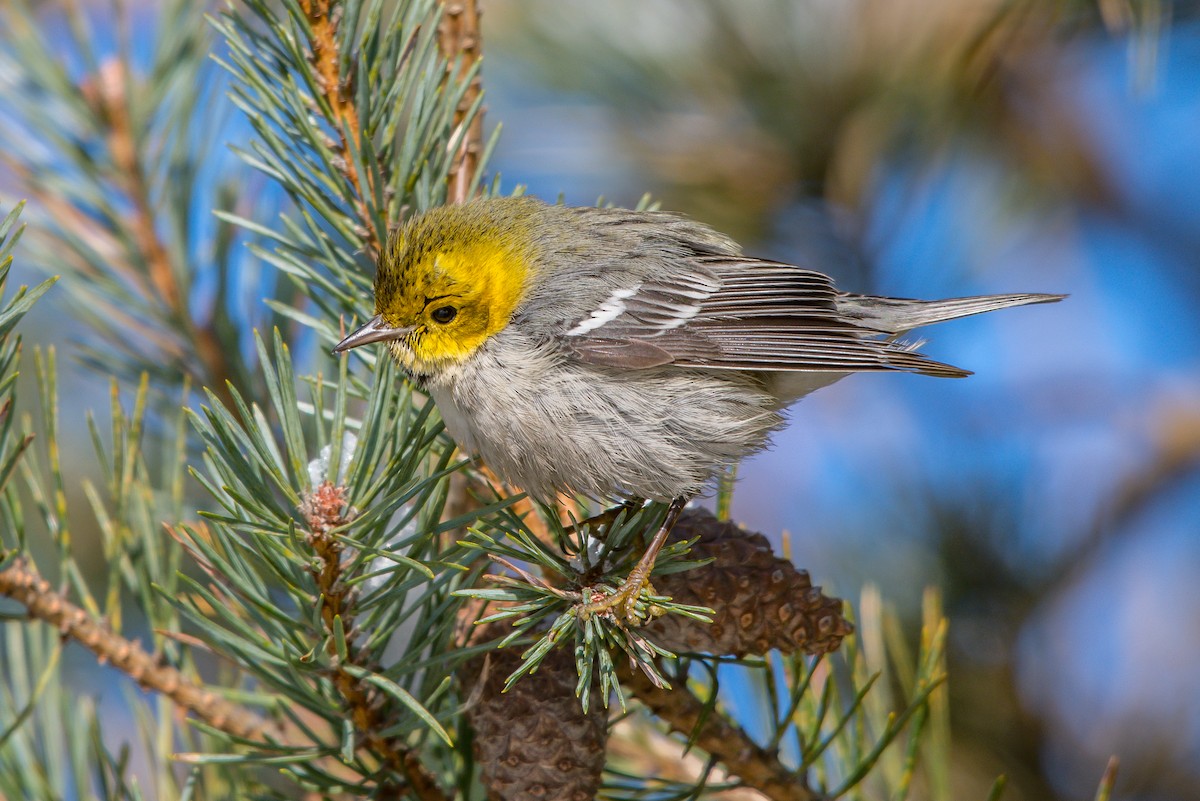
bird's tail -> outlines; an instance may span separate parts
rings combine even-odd
[[[923,326],[1010,307],[1059,301],[1067,296],[1052,294],[1014,294],[981,296],[929,301],[890,298],[849,294],[843,294],[837,298],[838,313],[858,321],[865,326],[885,333],[898,334]]]

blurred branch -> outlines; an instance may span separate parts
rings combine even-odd
[[[1109,494],[1109,502],[1100,506],[1081,540],[1072,547],[1066,569],[1048,573],[1036,591],[1037,596],[1047,596],[1059,588],[1071,586],[1092,570],[1104,549],[1120,536],[1135,518],[1164,494],[1177,486],[1200,469],[1200,415],[1190,408],[1162,410],[1152,416],[1157,425],[1150,433],[1153,450],[1149,462],[1125,476]]]
[[[1152,460],[1142,469],[1126,477],[1113,493],[1112,500],[1097,525],[1097,529],[1122,527],[1156,498],[1200,467],[1200,415],[1191,409],[1166,410],[1154,417],[1159,421],[1152,435],[1154,451]]]
[[[470,199],[476,187],[475,177],[478,170],[483,143],[483,112],[470,113],[482,94],[481,75],[476,69],[455,110],[454,127],[450,142],[459,144],[448,177],[448,203],[461,203]],[[442,17],[438,30],[440,51],[450,71],[458,67],[453,79],[461,81],[469,75],[482,58],[479,19],[481,13],[477,0],[439,0],[442,6]]]
[[[177,284],[169,256],[154,228],[154,220],[144,167],[135,137],[125,88],[128,77],[124,62],[110,60],[101,66],[99,73],[84,83],[81,90],[98,112],[98,117],[107,123],[109,129],[106,141],[115,168],[123,180],[125,192],[134,207],[134,234],[140,251],[147,265],[147,278],[164,304],[177,314],[183,311],[184,295]]]
[[[147,52],[135,58],[127,35],[135,12],[118,4],[100,27],[116,30],[116,51],[106,44],[106,34],[90,30],[91,18],[77,9],[15,2],[0,7],[7,103],[0,124],[0,158],[34,199],[36,260],[43,271],[70,273],[66,283],[71,321],[91,331],[81,337],[81,356],[93,367],[132,378],[147,370],[163,385],[177,384],[184,375],[228,400],[227,383],[248,386],[249,373],[240,359],[241,330],[232,324],[230,306],[242,299],[230,290],[244,280],[231,226],[220,223],[208,234],[209,211],[254,201],[244,182],[234,182],[214,165],[210,147],[221,122],[212,105],[219,91],[208,55],[211,41],[202,6],[181,0],[167,0],[148,25]]]
[[[499,35],[511,30],[509,48],[537,66],[537,79],[575,95],[587,91],[606,100],[615,145],[642,167],[639,177],[671,206],[685,208],[737,236],[772,234],[780,208],[803,198],[823,197],[837,211],[875,212],[881,177],[903,173],[912,184],[961,155],[1003,169],[1014,190],[1036,199],[1061,200],[1103,207],[1113,202],[1108,165],[1080,105],[1069,101],[1076,51],[1104,29],[1094,1],[1049,3],[1038,0],[935,0],[923,3],[888,0],[848,0],[838,3],[732,3],[721,0],[649,5],[631,0],[611,0],[603,5],[555,0],[530,0],[514,6]],[[1130,38],[1162,31],[1160,1],[1098,0],[1110,9],[1107,18],[1133,19]],[[629,36],[630,19],[637,19],[638,36]]]
[[[52,626],[90,650],[103,662],[108,662],[129,676],[145,689],[163,694],[213,727],[241,739],[259,739],[278,735],[273,726],[249,711],[218,696],[172,667],[165,665],[135,642],[118,635],[55,592],[41,576],[21,558],[16,558],[0,574],[0,593],[24,605],[30,616]]]
[[[106,141],[117,174],[123,180],[125,193],[134,207],[130,225],[138,253],[146,266],[145,277],[170,316],[177,320],[205,368],[204,381],[225,400],[229,399],[228,384],[236,375],[227,361],[226,349],[210,326],[196,323],[188,307],[188,293],[180,285],[177,276],[186,272],[186,266],[173,264],[168,250],[158,234],[144,157],[146,151],[139,146],[125,89],[129,80],[126,62],[113,60],[102,64],[99,74],[81,89],[98,111],[98,117],[109,125]]]

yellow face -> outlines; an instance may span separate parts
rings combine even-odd
[[[392,236],[381,259],[376,276],[376,312],[389,327],[412,329],[405,337],[389,343],[394,355],[405,368],[415,373],[431,373],[462,360],[507,325],[522,296],[529,270],[527,256],[518,243],[529,241],[520,219],[506,214],[502,220],[480,210],[495,200],[435,209],[413,221]]]

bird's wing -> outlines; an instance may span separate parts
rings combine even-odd
[[[736,256],[712,255],[688,259],[685,269],[649,277],[636,285],[620,287],[563,332],[563,343],[579,359],[592,364],[636,368],[673,364],[714,369],[845,372],[897,370],[944,376],[964,376],[968,372],[928,359],[882,332],[838,311],[839,294],[828,276],[791,265]]]

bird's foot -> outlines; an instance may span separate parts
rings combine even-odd
[[[649,579],[654,568],[657,556],[687,502],[687,498],[681,497],[673,500],[668,509],[664,521],[643,555],[624,582],[612,594],[592,600],[583,607],[582,615],[586,617],[597,614],[613,614],[618,620],[638,625],[661,615],[663,610],[651,601],[641,612],[638,607],[643,591],[649,589],[652,597],[654,593]]]
[[[591,601],[583,607],[582,614],[586,617],[601,614],[610,614],[616,617],[618,621],[638,625],[645,623],[661,615],[663,611],[659,606],[651,601],[639,609],[644,591],[650,597],[657,595],[649,580],[648,571],[635,570],[616,590],[609,594],[598,591],[593,592]]]

